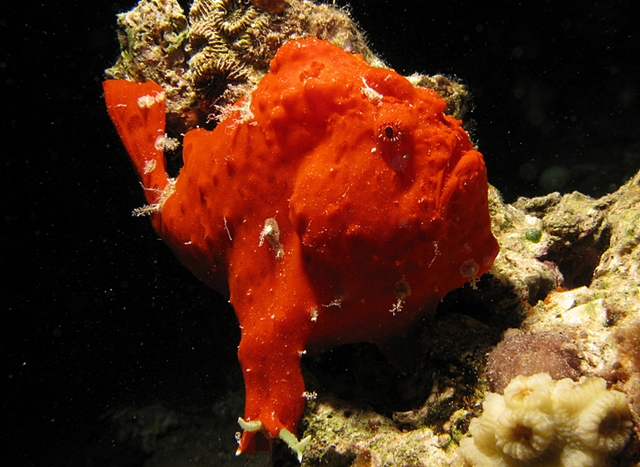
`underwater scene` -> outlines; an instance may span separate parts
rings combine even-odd
[[[7,465],[138,467],[221,466],[629,467],[640,465],[640,39],[634,22],[640,11],[633,2],[500,2],[494,5],[463,1],[441,4],[380,0],[132,0],[119,2],[11,4],[0,17],[5,47],[0,63],[4,87],[5,199],[3,265],[5,393],[2,408]]]

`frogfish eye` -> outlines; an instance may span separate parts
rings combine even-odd
[[[391,139],[394,137],[394,130],[392,127],[388,126],[386,127],[385,128],[385,134],[386,138]]]
[[[387,142],[395,142],[399,141],[401,133],[400,128],[398,123],[387,123],[382,124],[379,129],[379,138]]]

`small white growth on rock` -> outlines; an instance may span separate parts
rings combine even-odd
[[[156,93],[156,96],[149,95],[141,96],[137,101],[139,108],[148,108],[152,107],[156,103],[164,101],[166,96],[164,92]]]
[[[167,186],[163,190],[149,189],[145,189],[161,193],[160,194],[157,203],[140,207],[133,210],[132,214],[137,217],[143,216],[152,215],[156,213],[160,213],[165,202],[175,191],[176,182],[176,178],[169,178]]]
[[[311,309],[310,313],[312,322],[316,322],[318,318],[318,309],[315,307]]]
[[[404,304],[404,300],[400,299],[398,299],[396,303],[394,303],[392,307],[389,311],[391,313],[395,316],[397,313],[401,312]]]
[[[365,87],[360,88],[363,95],[374,105],[379,106],[382,104],[383,95],[379,93],[368,85],[364,77],[362,77],[362,81]]]
[[[282,259],[284,256],[284,249],[280,241],[280,232],[278,224],[275,218],[267,218],[265,221],[264,226],[260,234],[259,241],[259,246],[262,246],[264,243],[265,238],[275,253],[276,259]]]
[[[476,284],[478,280],[477,275],[479,268],[478,263],[471,259],[462,263],[460,270],[460,274],[464,276],[469,278],[469,284],[473,290],[477,290]]]
[[[335,306],[339,308],[341,308],[343,299],[342,297],[337,297],[327,304],[322,304],[323,307],[330,307]]]
[[[143,170],[144,175],[151,173],[156,168],[157,162],[154,158],[150,160],[146,161]]]
[[[404,302],[407,297],[411,295],[411,289],[408,283],[404,279],[395,283],[395,292],[397,301],[392,307],[389,311],[394,315],[402,310]]]
[[[440,255],[438,242],[437,241],[433,241],[432,243],[434,247],[434,255],[429,264],[426,268],[430,268],[433,264],[437,257]]]
[[[158,137],[155,142],[155,149],[162,151],[175,151],[179,147],[180,143],[176,138],[172,138],[165,134]]]
[[[314,392],[304,391],[303,394],[302,394],[305,399],[310,400],[316,400],[317,398],[317,392],[313,391]]]
[[[226,217],[223,217],[223,220],[224,228],[230,241],[233,241],[233,239],[229,229]]]
[[[254,118],[254,114],[251,110],[252,94],[256,87],[255,83],[249,82],[239,85],[229,85],[228,91],[245,97],[232,104],[216,107],[217,113],[209,115],[209,121],[214,120],[220,122],[232,118],[232,122],[231,127],[233,128],[240,125],[251,122]]]

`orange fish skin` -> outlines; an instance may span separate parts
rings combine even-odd
[[[484,161],[457,120],[443,114],[445,103],[434,91],[415,87],[393,70],[372,68],[359,56],[349,54],[323,40],[307,39],[288,42],[278,51],[267,74],[250,97],[212,131],[197,128],[186,133],[183,143],[184,165],[172,191],[152,218],[154,228],[185,266],[206,283],[229,296],[242,330],[239,355],[246,387],[245,421],[262,421],[262,429],[243,433],[239,451],[251,453],[285,429],[294,434],[305,404],[300,358],[305,353],[322,351],[340,344],[365,341],[381,342],[433,311],[444,295],[487,272],[499,250],[491,231],[487,200],[487,179]],[[127,147],[139,174],[145,157]],[[106,96],[108,107],[118,105],[118,93],[115,89]],[[125,144],[130,126],[114,121]]]
[[[165,168],[165,159],[163,151],[156,147],[156,140],[165,134],[166,119],[165,112],[165,96],[162,87],[150,81],[143,83],[134,83],[121,80],[108,80],[103,83],[108,112],[127,150],[144,187],[146,199],[149,204],[154,204],[158,202],[161,193],[169,183]]]

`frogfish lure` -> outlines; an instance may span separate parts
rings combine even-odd
[[[322,351],[341,344],[367,341],[379,344],[435,310],[437,303],[450,291],[476,279],[489,269],[499,250],[490,228],[485,163],[456,118],[444,115],[445,103],[433,90],[417,88],[393,70],[370,67],[361,56],[348,53],[327,42],[313,38],[288,42],[279,49],[267,74],[248,98],[243,98],[213,131],[198,128],[186,132],[183,142],[183,166],[177,179],[168,178],[162,147],[155,143],[165,135],[165,102],[162,87],[152,82],[104,81],[104,90],[108,111],[141,180],[155,231],[194,275],[229,298],[242,329],[238,353],[246,388],[246,402],[238,453],[269,449],[272,439],[281,438],[301,456],[308,439],[296,439],[297,424],[305,405],[305,388],[300,365],[302,354]]]

